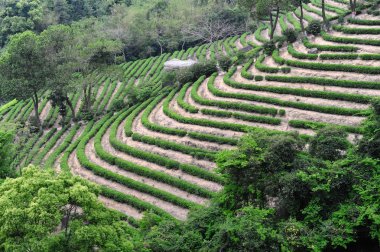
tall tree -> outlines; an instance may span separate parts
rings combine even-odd
[[[64,49],[67,43],[73,39],[73,35],[70,27],[62,25],[56,25],[54,26],[50,26],[48,29],[41,33],[41,40],[46,51],[46,60],[54,69],[53,73],[49,77],[49,87],[52,92],[52,100],[54,104],[58,104],[61,108],[61,111],[66,111],[66,105],[69,107],[72,113],[72,117],[75,122],[76,118],[76,114],[72,102],[69,97],[69,93],[75,93],[76,89],[74,85],[72,85],[73,74],[73,70],[70,63],[68,55],[64,54]]]
[[[1,26],[0,35],[0,45],[3,47],[8,40],[9,36],[29,30],[33,30],[38,29],[38,27],[43,18],[42,5],[39,0],[25,0],[21,1],[17,0],[0,0],[0,28]]]
[[[31,166],[24,169],[22,177],[6,180],[0,187],[0,235],[0,251],[7,251],[128,251],[143,251],[137,232],[124,221],[123,215],[107,209],[97,200],[98,188],[86,181],[68,174],[55,175],[53,171],[43,171],[35,167]]]
[[[350,0],[350,6],[352,15],[355,16],[356,14],[356,8],[357,0]]]
[[[269,35],[271,41],[273,40],[275,31],[276,28],[278,23],[280,12],[282,10],[288,6],[288,1],[284,0],[240,0],[239,3],[243,6],[251,11],[252,16],[253,16],[259,19],[264,19],[268,17],[269,17],[270,32]]]
[[[13,146],[13,133],[8,130],[2,129],[0,127],[0,179],[3,179],[14,174],[11,168],[11,164],[12,160],[11,161],[12,155],[13,157],[12,152],[14,151]]]
[[[326,16],[326,13],[325,0],[322,0],[322,6],[321,4],[322,11],[322,15],[323,21],[325,28],[329,29],[328,28],[329,24],[328,20]]]
[[[117,52],[122,52],[122,43],[119,41],[107,39],[104,34],[100,34],[97,28],[95,19],[88,19],[84,21],[75,23],[71,27],[73,36],[71,40],[66,41],[65,47],[63,49],[62,53],[68,57],[68,61],[71,68],[76,75],[82,81],[83,99],[83,107],[84,112],[91,112],[91,108],[93,99],[93,87],[95,83],[94,77],[91,73],[95,68],[99,62],[104,63],[106,59],[104,57],[110,57],[114,59]]]
[[[26,31],[26,32],[13,36],[5,51],[0,58],[0,63],[1,87],[4,91],[4,94],[10,99],[16,98],[19,99],[32,99],[34,106],[34,110],[36,126],[41,130],[42,130],[39,112],[39,95],[47,86],[47,81],[53,70],[52,66],[46,61],[44,45],[36,34],[30,31]]]
[[[291,2],[293,6],[297,8],[298,6],[300,9],[300,14],[301,14],[299,18],[301,27],[301,30],[303,34],[305,33],[304,18],[304,11],[303,4],[306,4],[310,2],[309,0],[292,0]]]

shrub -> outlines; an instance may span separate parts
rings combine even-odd
[[[316,135],[312,139],[310,143],[310,153],[315,156],[323,159],[333,161],[343,157],[344,154],[350,144],[347,138],[348,134],[341,128],[333,127],[327,127],[318,131]]]
[[[269,41],[265,43],[264,42],[263,49],[264,53],[267,55],[272,55],[273,52],[276,48],[275,43],[273,41]]]
[[[287,49],[288,49],[289,54],[296,58],[301,59],[305,59],[316,60],[318,58],[318,54],[306,54],[298,51],[294,48],[292,44],[289,44]]]
[[[240,51],[239,50],[236,54],[236,63],[240,65],[244,63],[246,61],[246,57],[245,53],[244,53]]]
[[[184,83],[192,82],[194,79],[194,75],[193,70],[192,72],[189,68],[185,68],[183,69],[177,70],[175,74],[176,74],[176,81],[181,85],[186,84]]]
[[[173,86],[175,84],[176,80],[176,73],[173,71],[165,71],[164,73],[163,71],[162,78],[162,82],[163,86]]]
[[[230,57],[223,55],[218,57],[218,61],[219,65],[222,70],[227,72],[232,65],[232,61]]]
[[[215,72],[217,72],[216,63],[213,61],[205,61],[207,62],[202,62],[194,65],[190,67],[190,71],[192,71],[194,75],[194,77],[193,81],[195,81],[203,75],[208,76],[212,75]]]
[[[260,75],[255,75],[257,76],[254,76],[255,81],[263,81],[264,77]]]
[[[243,67],[241,73],[241,75],[245,78],[249,80],[253,80],[254,78],[253,74],[252,74],[248,71],[251,66],[252,66],[253,62],[253,60],[252,59],[248,61]]]
[[[314,21],[310,22],[306,29],[307,33],[310,34],[314,35],[315,36],[319,35],[321,32],[321,23],[317,20],[312,20]]]
[[[283,34],[285,37],[287,42],[292,43],[294,43],[297,39],[298,35],[296,31],[293,29],[287,28],[289,29],[286,29],[283,33]]]
[[[109,110],[113,112],[119,111],[126,107],[126,105],[123,99],[117,99],[113,101]]]

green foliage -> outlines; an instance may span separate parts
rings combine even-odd
[[[283,34],[286,38],[287,42],[292,43],[294,43],[297,39],[298,35],[296,31],[293,29],[288,29],[290,28],[286,29],[283,33]]]
[[[176,83],[176,77],[178,80],[182,78],[178,76],[180,75],[180,74],[173,71],[167,71],[163,72],[161,80],[163,84],[163,86],[172,86]],[[180,80],[180,83],[183,83],[182,80]]]
[[[338,45],[340,46],[330,45],[326,45],[314,44],[310,42],[309,41],[307,38],[304,38],[303,41],[304,45],[308,48],[316,48],[321,51],[327,51],[346,52],[355,52],[359,50],[359,48],[358,47],[350,46]],[[324,39],[326,39],[324,33]],[[338,42],[337,40],[336,42]]]
[[[318,131],[315,137],[313,137],[310,143],[310,153],[316,157],[326,160],[334,161],[335,160],[340,159],[344,157],[345,153],[350,145],[349,141],[347,139],[347,133],[342,129],[334,127],[327,127]]]
[[[0,197],[2,214],[0,218],[1,249],[7,251],[24,251],[29,249],[36,251],[90,250],[95,246],[100,249],[109,250],[121,249],[125,251],[138,250],[142,248],[142,243],[137,232],[123,221],[125,217],[121,214],[108,210],[97,200],[98,188],[82,179],[68,175],[55,176],[52,171],[43,171],[31,166],[22,170],[22,176],[16,179],[6,180],[0,187]],[[80,213],[77,211],[81,208]]]
[[[354,27],[356,28],[346,27],[342,25],[334,25],[333,28],[334,30],[348,34],[380,34],[380,29],[378,28],[360,28]]]
[[[307,33],[310,34],[314,35],[315,36],[320,35],[321,31],[321,23],[319,21],[315,20],[313,20],[306,28]]]
[[[233,63],[230,57],[223,55],[218,57],[218,62],[220,67],[223,71],[227,72],[232,65]]]
[[[380,40],[370,39],[365,39],[353,37],[340,37],[331,35],[325,32],[322,32],[322,36],[324,40],[334,42],[348,44],[361,44],[368,45],[379,46],[380,44]]]
[[[0,24],[2,28],[0,34],[0,45],[4,46],[10,36],[19,33],[21,33],[27,30],[33,30],[37,28],[43,18],[43,12],[42,5],[41,1],[37,0],[29,0],[20,2],[18,1],[12,0],[10,1],[2,1],[2,10],[0,14]]]
[[[4,179],[4,178],[13,176],[15,172],[15,171],[11,169],[12,158],[14,154],[14,150],[13,141],[14,137],[13,133],[9,131],[5,131],[4,129],[0,128],[0,179]]]
[[[272,55],[273,52],[276,48],[276,46],[274,42],[272,41],[270,41],[263,44],[263,52],[267,55]]]

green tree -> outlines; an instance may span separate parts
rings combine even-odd
[[[0,179],[3,179],[10,176],[13,176],[14,174],[13,170],[11,168],[11,164],[12,160],[11,159],[14,153],[13,142],[13,140],[14,136],[12,132],[3,130],[4,129],[0,129]]]
[[[343,129],[334,127],[327,127],[318,131],[316,135],[313,138],[310,143],[310,153],[315,156],[322,159],[327,160],[333,161],[342,158],[350,145],[348,138],[347,140],[348,135]]]
[[[269,17],[270,32],[269,33],[270,40],[272,41],[274,37],[274,33],[277,26],[280,13],[280,11],[288,7],[288,1],[282,0],[240,0],[239,3],[243,6],[251,11],[252,15],[259,19],[264,19],[268,17]]]
[[[59,25],[50,26],[50,27],[41,33],[40,37],[46,51],[46,60],[54,70],[49,77],[49,88],[52,93],[51,99],[53,103],[60,106],[60,111],[66,111],[66,106],[68,106],[72,113],[72,117],[75,122],[76,118],[76,113],[72,103],[69,97],[69,93],[75,93],[76,89],[73,77],[73,71],[69,57],[64,52],[65,47],[69,41],[73,40],[73,35],[69,26]]]
[[[106,209],[97,199],[98,188],[93,185],[79,178],[68,174],[54,175],[54,171],[42,171],[35,167],[31,166],[24,169],[21,177],[14,179],[9,179],[0,185],[0,209],[2,213],[0,217],[0,250],[5,251],[90,251],[97,249],[104,251],[143,251],[138,235],[123,219],[122,215]]]
[[[39,0],[25,0],[21,1],[15,0],[0,0],[0,25],[1,29],[0,34],[0,45],[4,46],[10,36],[19,33],[23,32],[27,30],[33,30],[37,29],[39,24],[43,18],[42,5]]]
[[[301,27],[301,30],[303,34],[305,33],[304,20],[304,10],[303,5],[306,4],[307,4],[311,1],[307,0],[292,0],[291,3],[294,7],[298,8],[299,6],[300,10],[300,14],[301,14],[299,18]]]
[[[1,87],[4,91],[5,96],[10,99],[16,98],[19,99],[26,99],[31,98],[33,102],[36,123],[40,130],[42,129],[38,110],[39,106],[39,95],[41,91],[47,88],[48,78],[54,70],[50,64],[46,61],[45,48],[39,37],[35,33],[28,31],[23,33],[13,36],[7,47],[5,52],[1,55],[0,62]]]

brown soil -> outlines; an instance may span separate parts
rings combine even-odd
[[[203,149],[217,151],[225,149],[232,148],[232,146],[228,145],[223,145],[216,143],[192,139],[187,136],[184,137],[166,134],[154,131],[152,131],[148,129],[142,124],[141,119],[142,114],[140,114],[136,119],[134,123],[133,131],[141,134],[170,141],[190,146],[192,147],[203,148]]]
[[[212,191],[218,191],[222,188],[219,184],[206,180],[197,177],[186,173],[181,170],[169,169],[163,166],[158,165],[145,160],[139,159],[117,150],[110,144],[109,139],[108,141],[110,132],[108,130],[105,135],[102,139],[102,145],[106,151],[117,157],[121,158],[142,166],[149,168],[149,169],[165,173],[171,176],[180,178],[191,183],[195,184],[208,189]],[[127,137],[121,135],[124,135],[123,128],[123,124],[121,124],[118,129],[118,139],[120,140]]]
[[[336,86],[324,86],[312,84],[302,83],[290,83],[282,82],[260,81],[248,80],[241,76],[241,67],[239,67],[237,71],[232,78],[234,80],[243,83],[250,83],[259,86],[269,86],[278,87],[295,88],[299,88],[308,90],[325,91],[344,93],[355,94],[359,94],[373,96],[380,96],[380,90],[365,89],[355,88],[348,88]]]
[[[74,151],[70,156],[69,160],[69,164],[72,170],[72,173],[100,185],[106,186],[113,189],[125,194],[130,195],[154,205],[166,211],[172,215],[176,218],[181,220],[185,220],[189,210],[172,204],[145,193],[132,189],[120,184],[106,179],[102,177],[96,175],[89,170],[82,168],[76,156]]]
[[[136,209],[128,205],[124,204],[103,196],[99,196],[99,200],[108,208],[116,210],[123,213],[136,219],[142,219],[143,215],[143,213]]]
[[[44,122],[50,110],[51,109],[52,109],[51,103],[52,102],[48,101],[43,109],[40,114],[40,118],[41,122]],[[34,112],[31,113],[34,115]]]
[[[97,157],[96,152],[94,146],[94,140],[92,139],[86,146],[85,151],[89,161],[102,167],[114,173],[145,184],[150,186],[172,194],[177,196],[199,204],[204,204],[208,201],[201,197],[194,195],[188,193],[177,188],[161,182],[148,178],[144,177],[128,171],[121,169],[115,165],[111,165],[105,161]]]
[[[168,117],[163,113],[162,107],[163,101],[156,106],[156,107],[151,114],[149,119],[153,122],[162,126],[168,127],[171,128],[175,128],[197,132],[211,134],[218,136],[222,136],[227,137],[239,139],[242,135],[242,133],[227,130],[223,130],[196,125],[181,123],[178,122]]]
[[[122,82],[118,81],[116,86],[111,97],[108,102],[105,108],[105,110],[109,109],[111,105],[116,94],[120,88],[122,84]]]
[[[303,120],[318,121],[327,123],[331,123],[343,125],[351,125],[355,126],[361,123],[363,119],[362,117],[355,117],[351,116],[351,117],[336,115],[322,113],[311,111],[302,110],[294,108],[288,107],[277,106],[270,104],[257,102],[253,102],[244,100],[237,99],[216,97],[210,93],[205,85],[204,85],[199,88],[208,96],[204,96],[200,93],[204,98],[223,101],[237,102],[256,105],[260,106],[271,107],[278,109],[286,109],[286,118],[289,120],[296,119]],[[220,82],[220,79],[215,82]],[[222,77],[217,77],[220,78]]]

